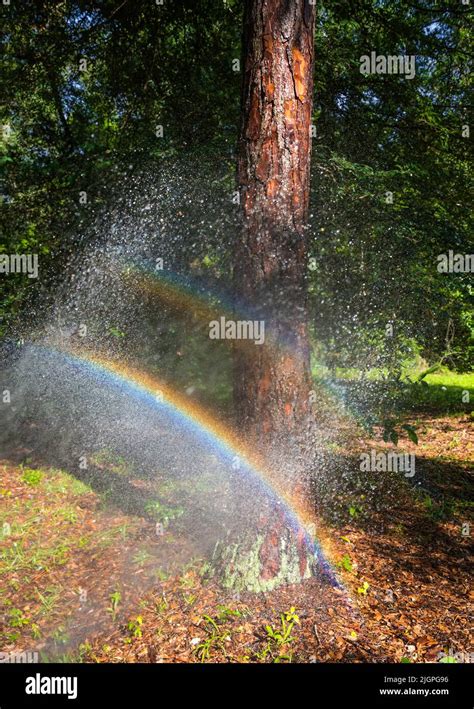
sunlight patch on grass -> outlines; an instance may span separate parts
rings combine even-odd
[[[446,370],[427,375],[424,380],[430,385],[444,386],[449,387],[454,387],[462,389],[469,390],[474,394],[474,372],[464,373],[462,374]]]

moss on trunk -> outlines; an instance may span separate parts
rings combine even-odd
[[[313,574],[316,561],[311,555],[302,554],[301,546],[290,532],[282,533],[277,541],[278,546],[277,553],[279,564],[272,574],[268,574],[268,568],[265,557],[262,553],[266,545],[267,535],[263,532],[256,535],[249,534],[233,544],[221,541],[216,544],[211,561],[206,565],[205,574],[218,580],[224,588],[239,592],[243,591],[260,592],[270,591],[282,585],[298,583],[305,579],[310,578]]]

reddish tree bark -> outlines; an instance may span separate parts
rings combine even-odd
[[[246,0],[244,13],[242,119],[239,140],[238,174],[243,222],[242,232],[235,248],[234,278],[237,320],[244,312],[246,320],[262,319],[265,323],[265,343],[239,342],[235,349],[235,403],[239,430],[262,444],[267,453],[284,450],[292,457],[294,450],[292,443],[305,433],[310,421],[310,365],[306,310],[307,245],[306,226],[309,198],[310,136],[313,84],[313,50],[314,6],[307,0]],[[214,563],[227,586],[268,591],[280,584],[300,581],[315,571],[314,551],[302,529],[295,529],[281,506],[275,504],[262,511],[254,529],[230,549],[224,543],[216,551]],[[306,487],[290,466],[293,479],[284,481],[301,500]],[[276,475],[282,476],[285,465],[272,465]]]
[[[309,176],[311,145],[310,129],[312,112],[314,7],[308,0],[246,0],[244,17],[242,115],[239,143],[238,175],[244,228],[235,250],[234,281],[239,307],[250,307],[254,319],[262,318],[265,322],[266,343],[260,346],[253,343],[235,349],[235,402],[239,426],[266,443],[301,430],[307,424],[309,412],[310,371],[306,308],[307,241],[306,226],[309,198]]]

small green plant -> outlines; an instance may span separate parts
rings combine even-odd
[[[109,327],[109,331],[108,329],[109,334],[116,338],[123,338],[127,335],[126,334],[118,328],[114,327]]]
[[[196,580],[194,572],[192,570],[186,572],[181,576],[179,581],[179,585],[181,589],[190,589],[194,588],[196,584]]]
[[[129,529],[130,525],[126,523],[118,527],[118,532],[119,532],[124,542],[127,538],[129,533]]]
[[[4,638],[5,639],[7,643],[15,643],[21,638],[20,633],[16,632],[12,633],[4,633],[0,635],[0,637]]]
[[[391,442],[397,447],[400,435],[400,430],[404,430],[408,436],[409,440],[415,444],[418,444],[418,438],[416,429],[413,425],[407,424],[402,424],[398,421],[386,419],[382,421],[383,432],[382,435],[384,442]]]
[[[243,616],[243,612],[222,605],[218,605],[219,613],[217,617],[219,622],[223,622],[229,619],[234,618],[238,618]]]
[[[197,595],[193,594],[183,594],[183,600],[185,601],[186,605],[192,606],[195,602],[197,598]]]
[[[8,581],[10,587],[16,591],[19,591],[21,587],[21,586],[20,582],[16,579],[10,579],[9,582]]]
[[[60,589],[53,587],[51,587],[46,590],[45,594],[42,594],[37,588],[36,593],[41,603],[41,611],[43,615],[49,615],[52,611],[56,604],[60,594]]]
[[[264,660],[271,658],[273,663],[291,662],[293,654],[289,647],[296,639],[292,636],[292,632],[296,625],[300,624],[299,618],[294,607],[291,607],[288,611],[281,613],[279,626],[275,627],[271,625],[265,625],[266,637],[266,643],[262,651],[256,654],[258,658]]]
[[[87,641],[83,643],[82,642],[79,646],[78,659],[79,662],[83,662],[86,657],[91,653],[92,649],[92,645]]]
[[[160,600],[155,603],[155,611],[158,615],[162,613],[168,609],[168,603],[166,598],[164,594],[163,594]]]
[[[130,642],[132,638],[141,638],[143,634],[142,630],[143,624],[143,616],[136,616],[135,618],[131,619],[128,623],[127,627],[131,637],[129,640]]]
[[[357,593],[358,593],[362,595],[367,595],[367,592],[370,586],[368,582],[364,581],[362,585],[362,586],[357,588]]]
[[[68,545],[64,543],[60,543],[54,550],[52,555],[54,563],[58,565],[63,565],[67,563],[69,556],[70,549]]]
[[[362,508],[359,505],[355,504],[351,504],[348,509],[349,513],[350,516],[355,519],[359,517],[362,512]]]
[[[205,662],[210,659],[211,655],[214,651],[221,651],[225,653],[225,642],[230,638],[229,631],[221,629],[218,624],[218,618],[215,619],[207,615],[204,615],[201,620],[205,621],[204,629],[207,635],[206,639],[197,646],[194,651],[201,662]]]
[[[39,470],[28,468],[23,468],[22,481],[31,486],[35,486],[39,485],[43,477],[43,473]]]
[[[9,610],[9,619],[10,617],[9,625],[13,628],[20,628],[30,623],[30,620],[26,617],[21,609],[16,608]]]
[[[35,623],[34,622],[31,626],[31,632],[33,639],[37,640],[41,638],[41,631],[39,626]]]
[[[112,620],[115,621],[117,616],[118,608],[121,601],[121,593],[118,591],[114,591],[109,597],[110,602],[111,604],[107,610],[111,615]]]
[[[121,476],[132,475],[133,473],[133,467],[124,457],[117,455],[113,452],[107,449],[103,449],[95,453],[91,458],[91,462],[96,466],[108,472]]]
[[[72,524],[76,523],[77,521],[77,512],[72,508],[66,508],[62,510],[61,509],[59,513],[63,518],[64,520]]]
[[[148,500],[144,507],[146,513],[156,521],[161,523],[166,527],[169,523],[169,521],[175,519],[183,514],[184,510],[178,507],[174,508],[165,505],[158,500]]]
[[[140,549],[133,557],[133,563],[138,565],[142,565],[149,561],[152,557],[150,553],[145,549]]]
[[[60,626],[53,632],[52,637],[56,644],[61,644],[63,645],[68,643],[70,639],[70,635],[66,630],[64,626]]]
[[[352,560],[348,554],[346,554],[338,561],[338,566],[348,572],[351,572],[353,568]]]
[[[443,499],[439,501],[435,501],[430,495],[425,495],[422,502],[425,510],[428,515],[432,520],[437,522],[439,521],[448,520],[452,518],[454,514],[454,508],[453,501],[448,499]]]
[[[169,573],[164,570],[160,568],[156,568],[153,572],[156,578],[160,581],[166,581],[169,577]]]

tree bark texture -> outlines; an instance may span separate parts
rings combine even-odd
[[[242,115],[238,153],[238,171],[243,227],[235,251],[234,279],[238,312],[244,311],[265,322],[265,345],[257,345],[250,341],[235,350],[235,399],[237,420],[240,427],[270,446],[274,440],[300,431],[307,423],[309,414],[310,368],[306,305],[307,246],[306,225],[308,212],[311,141],[310,135],[313,86],[313,60],[314,6],[307,0],[246,0],[244,17]]]

